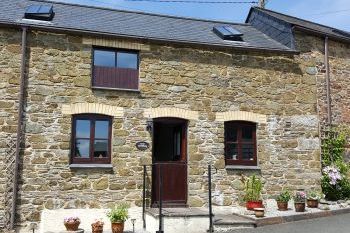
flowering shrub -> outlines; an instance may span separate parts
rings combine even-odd
[[[64,223],[74,223],[79,222],[80,224],[80,219],[77,217],[67,217],[64,219]]]
[[[294,197],[294,202],[297,203],[305,203],[306,197],[306,193],[302,191],[297,191]]]
[[[323,173],[321,181],[322,190],[325,195],[326,199],[332,200],[336,200],[348,198],[350,197],[350,183],[348,179],[342,174],[345,172],[344,168],[338,168],[341,166],[328,166],[323,169]]]
[[[350,128],[341,124],[340,126],[331,128],[327,133],[325,138],[322,141],[322,165],[325,167],[322,171],[322,176],[321,181],[322,191],[325,195],[326,199],[335,201],[341,199],[346,199],[350,198],[350,192],[349,167],[349,163],[344,162],[344,155],[346,146],[350,140]]]
[[[338,168],[333,166],[328,166],[323,169],[323,173],[326,177],[327,176],[329,184],[332,185],[336,185],[341,179],[342,181],[342,177]]]

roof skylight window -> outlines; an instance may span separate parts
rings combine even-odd
[[[24,17],[27,19],[41,20],[46,21],[50,21],[53,19],[54,15],[53,6],[51,5],[31,5],[26,8],[26,9]]]
[[[216,26],[213,28],[213,32],[218,35],[218,36],[224,40],[241,41],[242,41],[242,39],[243,33],[242,33],[236,29],[231,26]]]

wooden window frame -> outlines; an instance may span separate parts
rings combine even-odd
[[[236,165],[253,166],[257,166],[257,147],[256,132],[257,124],[252,122],[238,121],[227,121],[229,122],[225,122],[224,129],[225,139],[225,161],[226,165]],[[243,160],[242,157],[242,145],[244,144],[253,144],[254,149],[253,154],[253,160]],[[252,127],[253,131],[252,130],[253,136],[253,142],[243,142],[242,139],[242,128],[245,127]],[[227,156],[228,144],[236,144],[237,146],[237,152],[238,158],[237,160],[229,159],[226,158]],[[227,138],[227,134],[231,129],[236,128],[237,132],[237,140],[236,142],[230,141],[229,142]]]
[[[123,49],[112,48],[106,47],[94,46],[92,49],[92,70],[91,72],[92,76],[91,81],[91,85],[93,88],[100,89],[114,89],[118,90],[118,89],[122,90],[139,91],[140,82],[139,77],[140,55],[139,51],[135,50]],[[130,77],[132,76],[126,77],[128,78],[132,78],[137,79],[137,83],[135,87],[129,88],[131,87],[121,87],[116,84],[112,85],[110,83],[108,84],[96,84],[96,79],[98,79],[98,77],[96,77],[96,67],[104,69],[109,71],[114,69],[114,73],[120,72],[119,71],[123,73],[128,73],[127,71],[135,73],[137,73],[137,75]],[[111,67],[95,66],[95,52],[96,50],[103,51],[114,52],[115,59],[115,63],[113,67]],[[136,54],[137,56],[137,67],[136,69],[130,68],[118,68],[117,65],[118,61],[117,56],[118,53],[127,53]]]
[[[111,144],[112,128],[113,121],[111,116],[95,114],[80,114],[72,116],[72,129],[71,150],[70,163],[73,164],[111,164],[111,158],[112,148]],[[76,148],[75,144],[76,138],[76,120],[90,120],[90,136],[89,141],[90,145],[89,150],[89,158],[81,158],[75,157]],[[106,158],[97,158],[93,156],[94,146],[94,141],[100,139],[95,137],[95,122],[100,120],[109,121],[108,132],[108,152]],[[100,140],[106,140],[105,138]]]

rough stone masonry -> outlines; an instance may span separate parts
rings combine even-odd
[[[324,82],[316,83],[316,78],[324,80],[318,68],[322,62],[322,48],[308,45],[316,38],[298,35],[298,46],[303,52],[299,55],[286,55],[264,52],[246,52],[235,50],[220,50],[154,43],[143,45],[136,41],[100,40],[113,45],[125,47],[139,45],[140,53],[140,92],[97,90],[91,88],[92,43],[85,43],[87,39],[80,36],[29,31],[27,97],[25,112],[25,143],[21,157],[18,209],[18,224],[25,226],[30,222],[38,222],[43,209],[98,208],[107,208],[122,200],[140,206],[142,199],[142,165],[152,163],[151,149],[141,153],[134,147],[137,141],[151,142],[151,135],[146,131],[147,112],[169,115],[164,109],[170,109],[171,115],[181,114],[189,119],[188,136],[188,205],[194,207],[207,205],[207,189],[206,170],[208,163],[212,163],[219,169],[213,176],[214,204],[227,206],[240,204],[243,191],[241,176],[257,172],[264,182],[263,197],[271,197],[285,188],[292,190],[301,189],[319,189],[320,161],[319,118],[323,121],[324,108]],[[118,108],[113,120],[112,155],[113,170],[89,169],[70,169],[69,164],[72,115],[62,107],[76,105],[87,106],[97,105],[113,109]],[[20,31],[2,28],[0,32],[0,78],[1,93],[0,132],[2,157],[6,149],[4,142],[15,135],[18,104],[20,53]],[[257,121],[258,164],[261,170],[250,171],[229,169],[224,165],[224,122],[218,118],[221,113],[230,116],[229,120],[250,116]],[[335,42],[332,47],[333,79],[345,83],[349,68],[349,47]],[[346,88],[333,92],[334,98],[342,102],[333,101],[338,119],[346,119]],[[0,159],[0,189],[2,193],[5,188],[5,161]],[[334,82],[333,89],[344,85]],[[6,208],[1,201],[0,213]]]

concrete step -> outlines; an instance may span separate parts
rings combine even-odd
[[[207,209],[195,208],[164,208],[162,212],[163,218],[163,226],[164,232],[169,233],[204,233],[208,230],[209,226],[209,215]],[[158,231],[159,227],[159,210],[155,208],[147,209],[146,216],[146,228],[147,232],[154,232]]]
[[[245,228],[255,228],[257,223],[253,220],[237,215],[233,214],[229,215],[220,215],[220,214],[214,216],[214,222],[213,220],[214,230],[216,232],[230,232],[231,230]]]

